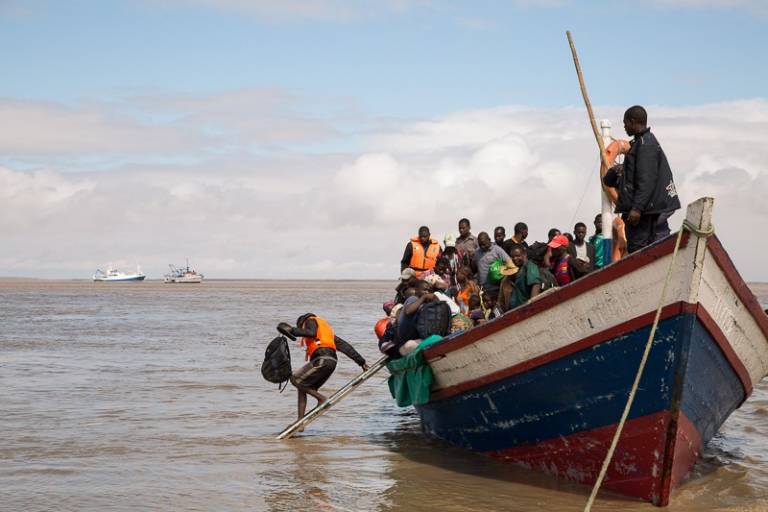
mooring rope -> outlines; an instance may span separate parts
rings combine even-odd
[[[710,225],[709,229],[703,230],[693,225],[686,218],[678,232],[672,257],[663,287],[660,300],[649,337],[646,343],[642,358],[626,404],[609,449],[604,460],[597,480],[594,485],[588,501],[583,512],[590,512],[595,499],[611,461],[636,394],[653,342],[665,301],[667,289],[670,282],[676,259],[681,244],[683,232],[688,231],[701,238],[706,238],[714,234],[714,226]]]

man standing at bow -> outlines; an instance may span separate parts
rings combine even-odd
[[[647,111],[641,106],[632,106],[625,112],[623,122],[627,135],[634,137],[623,165],[617,165],[608,170],[603,179],[604,185],[618,189],[618,199],[616,205],[616,213],[620,213],[626,224],[626,233],[629,253],[635,252],[652,243],[669,232],[667,220],[675,210],[681,207],[668,161],[659,143],[647,125]]]

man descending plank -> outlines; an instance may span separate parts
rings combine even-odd
[[[299,317],[296,322],[297,326],[286,329],[295,337],[302,337],[301,345],[306,347],[306,359],[310,362],[294,372],[291,378],[291,383],[298,389],[298,419],[304,418],[308,394],[317,399],[319,405],[328,399],[317,390],[328,380],[335,370],[337,362],[336,350],[340,351],[346,355],[365,370],[369,368],[365,360],[349,343],[335,335],[329,323],[323,319],[311,313],[307,313]]]

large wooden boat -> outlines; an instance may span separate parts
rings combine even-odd
[[[677,239],[674,235],[564,287],[548,292],[492,321],[424,349],[424,356],[433,371],[434,381],[429,402],[417,406],[425,432],[459,446],[577,482],[592,484],[596,479],[627,400],[660,300]],[[661,312],[661,318],[639,389],[602,487],[663,506],[668,503],[671,490],[683,481],[703,448],[729,416],[750,394],[753,388],[768,372],[768,317],[735,268],[717,236],[701,235],[711,227],[712,198],[703,198],[688,206],[687,221],[701,230],[684,233]]]

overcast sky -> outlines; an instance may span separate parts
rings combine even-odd
[[[650,124],[669,157],[683,204],[705,195],[715,196],[715,228],[745,279],[767,282],[764,235],[768,220],[768,71],[764,52],[768,45],[768,4],[763,0],[555,1],[279,0],[166,0],[86,1],[0,0],[0,47],[4,48],[0,85],[0,276],[86,278],[110,262],[129,271],[138,262],[150,278],[160,278],[170,263],[183,264],[185,259],[211,278],[395,278],[405,243],[421,224],[428,224],[437,238],[456,231],[458,218],[470,217],[475,233],[524,220],[531,227],[529,240],[544,239],[550,226],[570,231],[577,220],[589,223],[599,209],[598,157],[577,84],[564,30],[572,30],[597,116],[612,120],[616,137],[625,137],[620,120],[626,106],[645,104]]]

